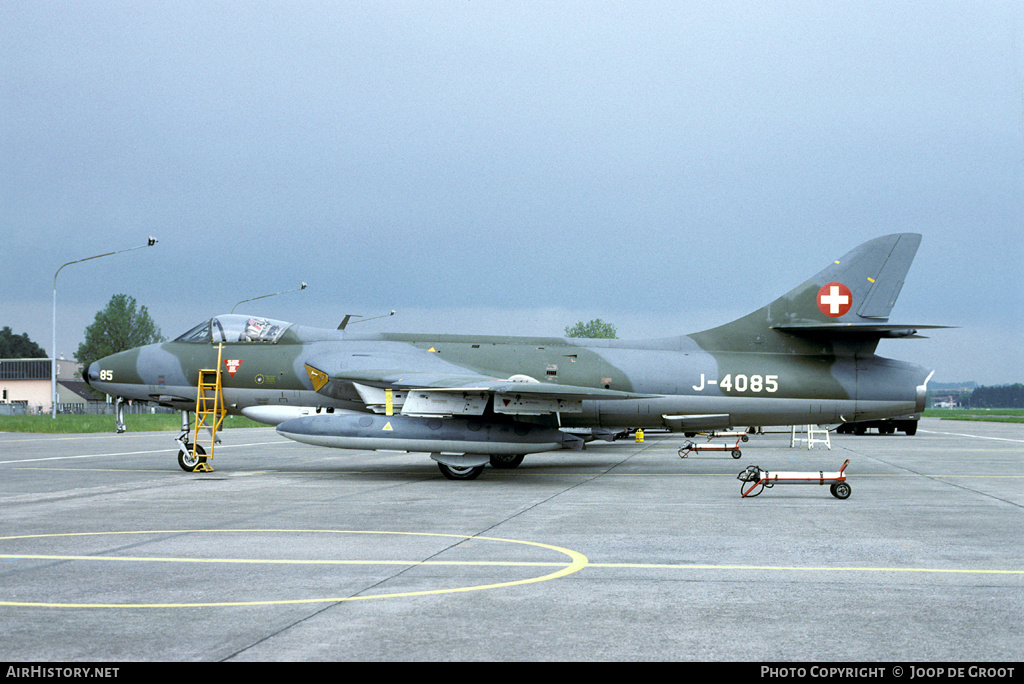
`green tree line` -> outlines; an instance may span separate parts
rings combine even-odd
[[[15,334],[9,326],[5,326],[0,332],[0,358],[7,359],[48,358],[45,350],[29,338],[27,333]]]
[[[115,294],[102,311],[97,312],[94,321],[84,331],[85,339],[76,350],[75,359],[83,365],[83,371],[92,362],[108,355],[143,345],[166,340],[150,316],[146,306],[139,307],[134,298],[124,294]],[[27,333],[16,335],[8,325],[0,330],[0,358],[48,358],[46,351],[28,337]]]
[[[973,408],[1024,408],[1024,384],[1018,383],[1009,385],[993,386],[979,386],[971,392],[961,395],[959,400],[962,406]]]
[[[565,336],[573,338],[592,338],[617,339],[617,332],[616,328],[613,324],[605,322],[602,319],[598,318],[587,322],[579,321],[574,325],[565,327]]]
[[[166,340],[150,316],[146,306],[139,307],[135,299],[125,294],[116,294],[111,298],[106,307],[97,313],[92,324],[85,328],[84,339],[75,352],[75,358],[83,367],[83,372],[92,362],[112,354],[139,346]]]

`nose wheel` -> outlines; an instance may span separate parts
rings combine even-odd
[[[189,416],[189,411],[181,411],[181,432],[175,441],[179,447],[178,456],[178,464],[185,472],[212,472],[212,467],[207,463],[208,459],[204,447],[200,444],[194,444],[188,441],[191,434]]]
[[[195,445],[195,455],[193,455],[193,444],[186,444],[184,448],[180,448],[178,454],[178,462],[180,467],[187,472],[202,472],[210,467],[206,465],[207,461],[204,448],[200,445]]]

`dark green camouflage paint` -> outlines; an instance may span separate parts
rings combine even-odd
[[[890,326],[887,318],[921,239],[918,235],[901,233],[866,242],[782,297],[736,321],[692,335],[641,341],[414,334],[367,334],[292,326],[273,344],[226,342],[220,352],[225,399],[231,413],[250,406],[311,406],[366,410],[351,379],[377,387],[401,387],[403,378],[432,377],[505,380],[517,374],[551,385],[608,390],[642,396],[584,401],[582,413],[530,417],[531,422],[584,427],[667,427],[794,424],[844,421],[904,414],[919,409],[928,370],[874,355],[880,337],[911,336],[916,326]],[[214,344],[171,342],[137,349],[102,359],[88,369],[88,378],[95,388],[128,398],[152,401],[184,410],[193,409],[199,368],[216,368],[218,349]],[[833,281],[848,286],[854,302],[843,316],[828,317],[818,305],[818,291]],[[316,393],[306,365],[328,375],[332,382]]]

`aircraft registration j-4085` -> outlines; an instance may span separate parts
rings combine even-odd
[[[946,326],[890,324],[889,316],[922,238],[910,233],[885,236],[863,243],[804,283],[765,306],[733,322],[685,336],[643,340],[477,336],[438,334],[361,333],[308,327],[244,315],[221,315],[202,323],[174,340],[117,353],[89,365],[86,376],[91,386],[118,398],[150,402],[187,412],[196,410],[200,370],[220,366],[224,410],[272,425],[286,438],[314,445],[346,449],[426,452],[449,479],[474,479],[486,466],[516,468],[526,454],[580,447],[591,438],[611,439],[626,430],[659,428],[682,432],[745,426],[829,424],[902,416],[923,410],[930,371],[920,366],[879,357],[875,352],[880,338],[915,338],[920,329]],[[204,458],[188,457],[184,424],[178,462],[188,471]]]

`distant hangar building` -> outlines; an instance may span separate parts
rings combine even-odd
[[[0,414],[11,415],[51,413],[52,409],[51,386],[51,359],[30,358],[26,359],[0,359]],[[83,412],[88,402],[88,386],[80,379],[81,364],[66,359],[57,359],[57,398],[58,412]]]

